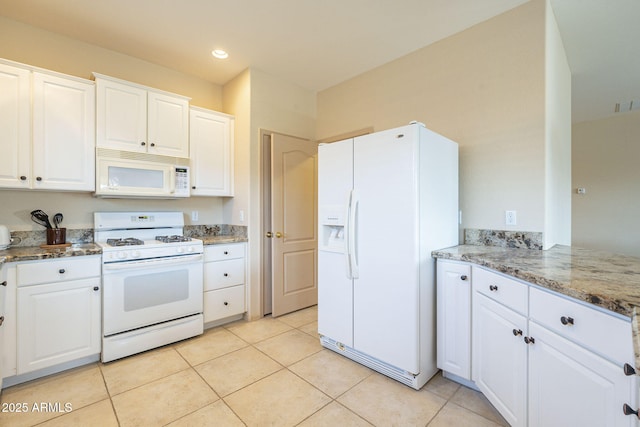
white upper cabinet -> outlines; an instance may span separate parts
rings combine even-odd
[[[33,176],[36,178],[32,188],[59,190],[93,191],[95,183],[95,91],[93,83],[89,82],[72,80],[55,76],[33,72]]]
[[[29,188],[27,177],[30,172],[31,144],[31,116],[30,79],[31,71],[0,63],[0,153],[0,187]],[[25,179],[21,180],[22,175]]]
[[[0,160],[0,187],[12,188],[87,191],[93,191],[95,184],[94,174],[95,126],[95,88],[93,82],[86,80],[11,63],[0,63],[0,147],[3,154]]]
[[[191,183],[192,187],[191,196],[233,196],[233,154],[234,118],[228,115],[209,110],[192,107],[190,113]]]
[[[185,158],[189,158],[189,98],[153,89],[94,73],[97,87],[97,147],[105,148]]]

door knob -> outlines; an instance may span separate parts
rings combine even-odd
[[[283,236],[281,232],[276,232],[275,236],[277,237],[275,238],[281,238]]]
[[[266,233],[266,237],[268,238],[272,238],[273,237],[273,233],[269,231],[269,232]]]

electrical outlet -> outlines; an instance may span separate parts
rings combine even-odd
[[[516,225],[516,211],[512,210],[507,210],[509,211],[505,211],[505,224],[508,225]]]
[[[198,221],[199,213],[198,211],[192,211],[191,214],[191,220],[194,221]]]

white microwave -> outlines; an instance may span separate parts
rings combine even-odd
[[[190,196],[190,177],[188,164],[178,164],[182,163],[188,163],[188,159],[184,159],[155,155],[103,149],[98,149],[96,159],[96,196],[109,198],[182,198]]]

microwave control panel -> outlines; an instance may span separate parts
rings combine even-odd
[[[174,196],[181,197],[190,197],[189,167],[177,166],[175,169],[175,189]]]

